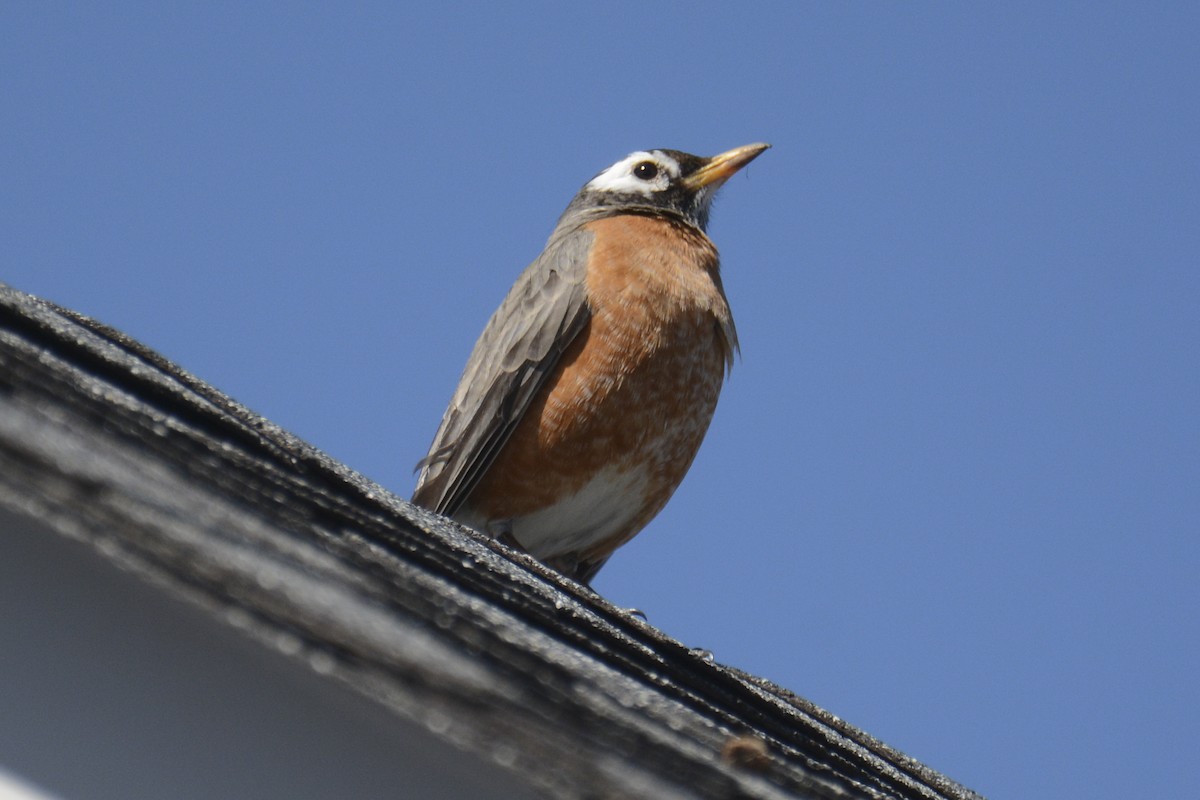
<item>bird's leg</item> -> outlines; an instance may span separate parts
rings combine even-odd
[[[525,548],[517,541],[513,533],[513,526],[512,519],[502,519],[498,520],[489,521],[486,526],[486,531],[490,536],[506,545],[522,552],[527,552]]]

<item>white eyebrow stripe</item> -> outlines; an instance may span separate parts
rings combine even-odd
[[[680,177],[680,167],[676,161],[660,151],[635,151],[599,174],[588,183],[586,188],[598,191],[608,191],[622,193],[637,193],[647,196],[666,188],[670,181]],[[652,161],[663,170],[658,178],[648,181],[633,177],[632,166],[643,161]]]

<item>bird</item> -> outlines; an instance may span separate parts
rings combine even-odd
[[[542,252],[521,274],[478,338],[426,456],[417,463],[418,478],[411,502],[518,548],[586,586],[616,549],[639,533],[664,507],[690,467],[711,422],[721,388],[739,350],[737,333],[721,279],[718,251],[706,233],[714,195],[728,179],[771,146],[757,142],[704,158],[668,148],[635,151],[596,175],[580,189],[559,218]]]

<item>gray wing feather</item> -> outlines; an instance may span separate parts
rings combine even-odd
[[[591,318],[586,299],[585,277],[592,233],[577,229],[552,237],[543,253],[522,273],[479,337],[426,457],[417,464],[420,473],[412,502],[446,515],[455,515],[495,458],[566,349]]]

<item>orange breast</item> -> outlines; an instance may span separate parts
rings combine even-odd
[[[710,422],[735,340],[729,309],[719,281],[717,252],[708,238],[695,229],[652,217],[619,216],[588,223],[595,237],[587,272],[587,295],[592,314],[589,324],[572,344],[467,503],[469,515],[489,521],[513,519],[513,536],[537,557],[545,559],[567,550],[581,553],[608,552],[636,534],[664,505],[690,466]],[[600,496],[600,502],[624,504],[609,524],[591,527],[593,520],[554,516],[554,527],[575,527],[579,530],[537,530],[541,513],[584,489],[600,475],[623,475],[636,470],[636,481],[623,481],[619,497]],[[588,517],[606,517],[589,506]]]

